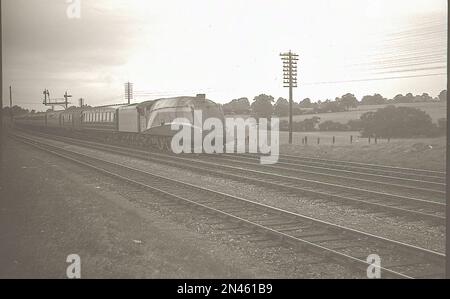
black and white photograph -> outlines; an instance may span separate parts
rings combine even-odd
[[[447,108],[448,2],[444,0],[17,0],[1,0],[1,56],[0,279],[47,279],[76,280],[105,279],[172,280],[178,283],[166,293],[176,295],[269,295],[281,290],[271,280],[338,280],[446,279],[447,275],[447,243]]]

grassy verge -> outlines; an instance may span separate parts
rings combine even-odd
[[[362,139],[358,142],[351,144],[340,144],[332,145],[328,144],[316,145],[312,139],[310,145],[306,145],[293,144],[295,145],[282,144],[280,150],[282,154],[286,154],[315,157],[319,158],[341,160],[376,164],[380,164],[411,168],[427,169],[441,171],[445,171],[446,151],[446,137],[438,138],[408,139],[394,139],[389,143],[382,141],[375,145],[373,142],[369,145],[366,139]]]

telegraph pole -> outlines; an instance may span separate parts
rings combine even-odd
[[[64,95],[65,103],[65,109],[69,108],[68,107],[68,102],[69,104],[68,99],[69,98],[73,97],[71,96],[73,95],[68,95],[67,90]]]
[[[126,83],[125,84],[125,97],[127,101],[128,104],[131,104],[131,100],[133,97],[133,83],[128,82]]]
[[[10,115],[11,127],[13,123],[13,107],[12,92],[12,88],[13,87],[9,86],[9,90],[10,106]]]
[[[290,51],[288,53],[284,53],[280,54],[281,58],[283,62],[283,82],[285,88],[289,88],[289,144],[292,144],[293,138],[293,88],[297,88],[297,67],[298,55]]]

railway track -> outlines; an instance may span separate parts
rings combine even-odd
[[[378,254],[381,259],[381,272],[383,277],[406,278],[442,278],[445,274],[445,255],[441,253],[351,229],[255,202],[170,178],[157,175],[121,164],[93,157],[71,150],[48,144],[42,138],[13,135],[14,139],[52,154],[90,168],[117,179],[152,192],[168,200],[187,205],[226,219],[232,222],[252,229],[271,238],[275,242],[297,246],[353,266],[365,272],[368,266],[366,259],[370,254]]]
[[[410,179],[421,181],[435,182],[445,184],[446,176],[446,172],[435,171],[420,169],[414,169],[383,165],[371,164],[355,162],[331,160],[316,158],[287,155],[280,155],[279,161],[292,164],[306,166],[312,166],[323,167],[331,169],[344,170],[348,171],[361,172],[367,174],[372,174],[391,177]],[[255,155],[248,154],[249,157],[255,157]]]
[[[440,185],[429,188],[420,187],[418,182],[414,185],[397,184],[392,182],[362,178],[360,176],[336,174],[307,170],[295,165],[284,165],[280,164],[272,165],[261,165],[258,158],[249,160],[245,157],[241,157],[238,155],[217,155],[212,157],[205,155],[202,160],[220,164],[234,166],[276,174],[304,179],[306,182],[319,181],[323,183],[328,183],[336,185],[344,185],[350,187],[372,191],[377,191],[385,193],[389,191],[390,194],[403,196],[403,195],[420,199],[441,202],[445,202],[445,184]]]
[[[445,213],[445,203],[391,194],[384,192],[377,192],[336,184],[324,183],[319,181],[309,180],[257,170],[227,165],[209,161],[203,161],[198,158],[190,158],[153,152],[151,153],[139,150],[75,139],[64,137],[49,136],[51,138],[75,145],[79,145],[123,155],[129,156],[171,166],[197,171],[248,183],[269,187],[296,195],[304,195],[316,199],[318,198],[365,208],[376,213],[380,212],[408,218],[414,221],[425,220],[433,224],[444,225],[446,220]],[[42,136],[48,136],[44,134],[38,134]]]
[[[354,180],[358,182],[369,182],[379,184],[381,186],[385,185],[394,186],[402,188],[414,190],[414,191],[421,190],[433,192],[435,191],[439,194],[445,193],[446,185],[444,182],[438,182],[399,177],[395,176],[368,173],[363,171],[353,171],[334,168],[332,166],[312,166],[307,164],[282,162],[282,157],[276,165],[267,167],[276,167],[282,169],[298,171],[298,173],[315,174],[324,176],[345,178]],[[222,157],[244,163],[255,164],[259,164],[259,157],[257,156],[246,154],[239,155],[233,154],[227,154],[220,156]]]

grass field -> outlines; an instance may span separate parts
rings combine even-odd
[[[303,145],[295,144],[291,145],[281,142],[280,153],[312,157],[368,163],[388,165],[411,168],[430,169],[432,170],[445,171],[446,165],[446,137],[438,138],[402,139],[392,139],[389,144],[386,140],[380,140],[377,145],[373,143],[369,144],[366,138],[352,144],[343,142],[332,145],[328,142],[317,145],[314,139],[307,145]],[[284,136],[279,138],[283,140]]]
[[[363,105],[353,110],[346,112],[328,113],[310,114],[308,115],[294,116],[294,121],[300,121],[317,116],[321,118],[321,122],[328,121],[328,120],[342,123],[344,124],[353,119],[359,119],[361,115],[367,112],[376,110],[388,106],[386,105]],[[447,107],[446,102],[437,102],[435,103],[411,103],[397,104],[394,106],[401,107],[412,107],[420,109],[426,112],[432,118],[434,122],[441,118],[446,118],[447,112]],[[283,117],[282,120],[287,120],[287,117]]]

